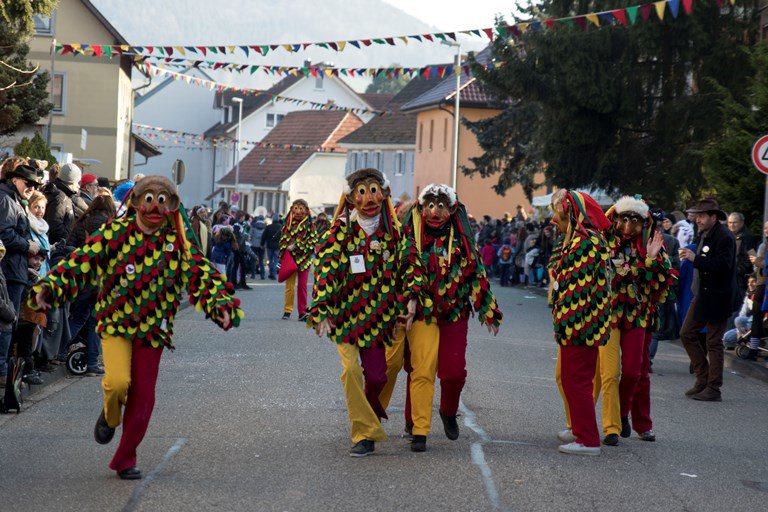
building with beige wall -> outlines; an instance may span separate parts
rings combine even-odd
[[[30,43],[29,60],[48,72],[53,68],[52,81],[54,109],[50,121],[50,144],[55,155],[70,153],[76,161],[93,162],[88,168],[89,172],[115,180],[128,177],[132,158],[130,138],[133,113],[133,93],[131,83],[131,60],[127,57],[116,56],[112,58],[66,54],[51,56],[51,47],[54,40],[59,44],[89,44],[124,45],[128,43],[88,0],[62,0],[51,17],[35,17],[36,32]],[[39,120],[39,127],[45,139],[48,135],[49,118]],[[83,129],[87,133],[84,150],[81,146]]]
[[[452,184],[452,177],[455,83],[455,77],[450,77],[439,82],[432,88],[400,107],[402,112],[416,113],[416,144],[414,170],[414,196],[418,197],[421,190],[430,183]],[[521,186],[517,185],[509,189],[504,197],[499,195],[492,188],[498,181],[498,176],[482,177],[478,175],[468,176],[461,171],[462,166],[473,168],[470,158],[481,156],[484,152],[478,143],[475,134],[460,124],[458,142],[458,168],[456,186],[460,200],[465,204],[469,213],[476,217],[487,215],[500,219],[507,212],[514,213],[516,206],[521,205],[528,211],[530,204]],[[494,107],[494,102],[482,89],[475,79],[463,76],[461,80],[459,116],[470,121],[476,121],[497,115],[502,111]]]

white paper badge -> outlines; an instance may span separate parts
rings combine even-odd
[[[365,266],[364,259],[363,255],[355,254],[350,257],[350,261],[351,271],[354,274],[365,273]]]
[[[133,264],[128,264],[126,267],[126,273],[129,274],[134,274],[135,270],[135,268]]]
[[[168,243],[165,248],[165,250],[169,252],[174,250],[174,245],[171,243]]]
[[[556,291],[558,291],[559,287],[559,285],[558,281],[554,281],[553,284],[553,289]]]
[[[709,252],[710,249],[709,246],[705,246],[702,248],[702,252],[706,253]]]

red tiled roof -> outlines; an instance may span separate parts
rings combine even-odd
[[[342,111],[321,111],[297,111],[289,113],[261,142],[271,144],[291,144],[315,146],[330,149],[336,149],[338,140],[364,124],[356,115]],[[312,149],[262,148],[254,148],[240,163],[239,183],[267,186],[277,186],[286,180],[316,152]],[[234,168],[217,183],[222,184],[234,184],[235,172]]]

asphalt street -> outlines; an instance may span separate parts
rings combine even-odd
[[[471,323],[468,356],[468,380],[463,396],[460,439],[446,440],[436,410],[427,453],[414,454],[401,436],[404,374],[400,376],[386,429],[391,439],[376,445],[376,456],[359,459],[349,458],[349,428],[340,381],[340,362],[332,342],[318,338],[295,319],[281,321],[282,286],[270,281],[257,281],[253,290],[240,293],[247,316],[239,329],[225,333],[189,307],[178,315],[175,352],[163,354],[155,412],[139,454],[139,465],[147,477],[139,482],[120,481],[107,467],[116,445],[99,446],[92,438],[93,425],[101,409],[99,378],[70,378],[48,387],[33,397],[20,415],[0,416],[0,511],[353,511],[576,511],[607,510],[682,511],[765,510],[768,499],[768,395],[765,383],[726,371],[722,403],[699,403],[682,396],[692,383],[684,350],[669,341],[661,345],[652,376],[652,397],[657,443],[631,438],[593,458],[558,454],[556,434],[564,425],[563,408],[554,379],[556,348],[551,336],[551,317],[543,296],[519,289],[495,288],[506,319],[496,339],[476,322]]]

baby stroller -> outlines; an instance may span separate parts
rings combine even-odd
[[[85,375],[87,368],[87,353],[86,346],[82,338],[79,334],[71,341],[66,358],[66,369],[72,374],[78,376]]]
[[[747,330],[737,338],[737,345],[735,349],[736,355],[741,359],[748,359],[750,351],[749,340],[750,340],[751,330]],[[765,347],[766,338],[762,338],[758,347],[758,354],[767,355],[768,351]]]

